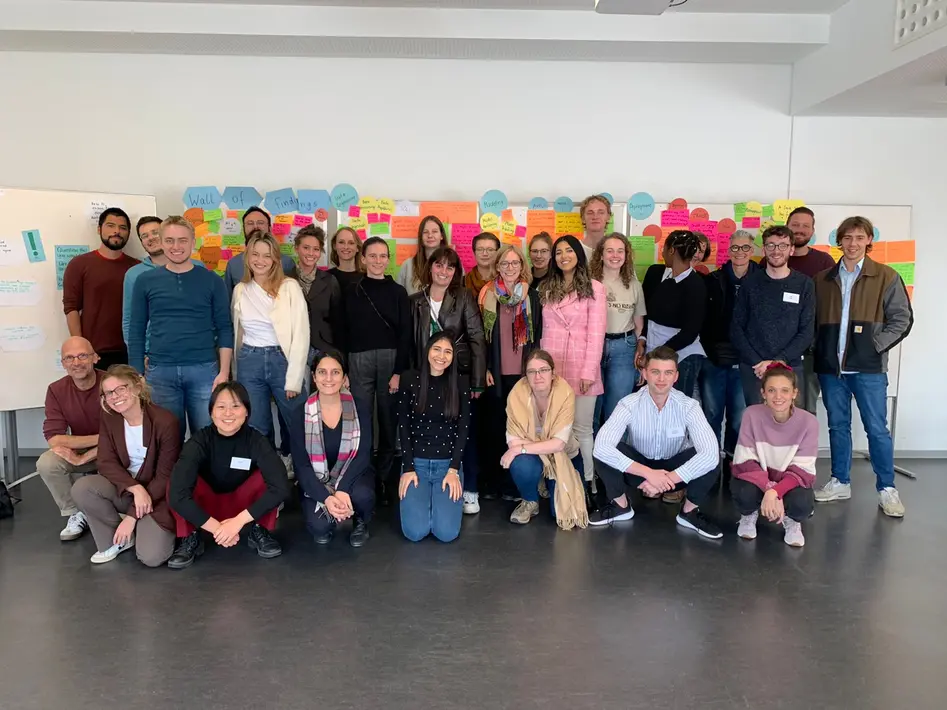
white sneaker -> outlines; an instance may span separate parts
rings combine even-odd
[[[741,515],[738,528],[738,536],[743,539],[750,540],[756,539],[757,535],[757,523],[759,512],[755,511],[749,515]]]
[[[838,500],[846,500],[851,498],[851,483],[842,483],[833,476],[823,487],[815,490],[814,493],[815,500],[819,502],[826,502]]]
[[[803,547],[805,543],[805,539],[802,530],[801,523],[794,520],[785,515],[783,519],[784,535],[784,541],[787,545],[795,547]]]
[[[480,513],[479,496],[477,492],[470,492],[464,491],[463,496],[463,513],[469,515]]]
[[[84,514],[80,511],[70,516],[66,525],[60,533],[60,541],[70,541],[79,538],[88,527],[88,523]]]
[[[879,504],[885,515],[892,517],[901,518],[905,516],[905,507],[901,501],[897,489],[893,487],[888,487],[883,489],[879,493]]]
[[[286,469],[288,478],[290,480],[294,480],[295,477],[294,472],[292,456],[290,455],[285,455],[280,454],[280,457]]]
[[[100,564],[109,562],[115,559],[120,553],[130,549],[135,546],[135,537],[133,534],[128,543],[121,545],[113,545],[105,551],[97,552],[89,559],[94,564]]]

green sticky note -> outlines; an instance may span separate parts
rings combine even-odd
[[[291,243],[283,243],[279,245],[280,247],[280,251],[282,255],[293,256],[294,252],[294,245]]]
[[[220,229],[220,225],[219,221],[209,221],[208,223],[209,233],[214,234],[218,234]],[[220,209],[215,211],[220,212]]]
[[[640,236],[630,236],[629,240],[631,244],[631,248],[635,251],[644,251],[648,249],[654,250],[655,246],[655,241],[654,237]]]
[[[638,281],[643,282],[647,270],[650,265],[636,262],[635,265],[635,270]]]
[[[243,235],[222,235],[222,243],[223,247],[230,247],[239,246],[243,244]]]
[[[734,203],[734,218],[737,223],[741,222],[744,217],[746,213],[746,202]]]
[[[218,221],[223,219],[223,214],[222,209],[218,208],[219,209],[204,210],[204,221],[208,222],[213,221]]]
[[[388,245],[390,257],[385,273],[393,277],[398,275],[400,267],[396,264],[397,243],[395,239],[388,238],[384,240]]]
[[[914,286],[914,279],[915,263],[899,263],[887,264],[901,276],[906,285],[910,286]]]
[[[773,219],[773,204],[762,205],[762,210],[761,219]]]
[[[377,223],[371,223],[367,226],[369,227],[369,232],[371,236],[386,235],[390,234],[390,224],[385,222],[381,222]]]
[[[194,251],[199,250],[203,245],[203,238],[198,236],[195,240]]]

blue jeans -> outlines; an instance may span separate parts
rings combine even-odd
[[[635,366],[635,356],[637,340],[633,335],[623,338],[609,339],[605,340],[601,367],[605,392],[600,395],[596,404],[596,432],[610,416],[621,399],[631,394],[638,381],[638,371]]]
[[[698,379],[698,376],[706,359],[705,355],[690,355],[678,363],[678,369],[679,375],[674,387],[689,397],[695,398]]]
[[[538,485],[543,473],[543,464],[540,456],[532,454],[521,454],[515,457],[510,467],[510,473],[522,499],[531,502],[538,502]],[[555,518],[555,481],[547,479],[547,486],[550,498],[550,505],[551,515]],[[584,481],[584,463],[580,452],[572,460],[573,465],[578,473],[580,481]]]
[[[213,382],[219,372],[219,365],[216,361],[202,364],[180,365],[149,365],[146,371],[146,379],[152,390],[152,398],[155,404],[173,413],[179,421],[181,439],[183,442],[188,425],[192,434],[211,423],[208,407],[213,387]]]
[[[739,365],[725,366],[717,366],[708,359],[704,361],[699,380],[702,406],[705,416],[718,439],[726,411],[726,429],[724,437],[724,451],[732,455],[736,446],[743,415],[746,405]]]
[[[895,475],[893,457],[893,442],[887,426],[887,374],[854,373],[839,376],[819,374],[819,380],[822,391],[823,403],[827,412],[829,430],[832,476],[844,483],[850,483],[850,472],[852,461],[852,448],[851,425],[852,419],[851,400],[854,395],[868,439],[870,461],[876,476],[876,489],[879,491],[887,487],[895,487]]]
[[[446,459],[438,460],[414,458],[415,472],[418,478],[418,486],[409,485],[405,495],[400,504],[400,515],[403,534],[411,541],[419,541],[431,533],[441,542],[450,542],[457,538],[460,531],[462,516],[462,497],[455,501],[450,499],[449,488],[442,490],[443,480],[450,467],[450,460]]]
[[[277,408],[287,426],[288,441],[282,442],[287,450],[302,450],[304,435],[302,424],[303,420],[299,413],[306,399],[302,393],[291,399],[287,398],[285,388],[288,363],[279,346],[269,347],[259,347],[243,345],[237,354],[236,364],[237,380],[247,389],[251,404],[249,424],[273,441],[274,437],[274,430],[271,406],[271,398],[276,401]]]

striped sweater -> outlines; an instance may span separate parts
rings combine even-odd
[[[818,422],[816,416],[795,407],[789,419],[783,423],[776,422],[767,406],[761,404],[748,407],[745,411],[731,469],[733,477],[752,483],[764,491],[774,487],[780,499],[795,487],[812,488],[816,475],[816,461],[818,449]]]

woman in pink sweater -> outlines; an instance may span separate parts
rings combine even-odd
[[[590,277],[585,249],[576,237],[567,235],[557,239],[553,246],[553,260],[550,264],[548,276],[540,286],[543,326],[541,347],[552,355],[557,365],[557,372],[575,391],[575,413],[573,431],[579,443],[587,480],[591,480],[593,468],[593,436],[592,429],[596,399],[604,391],[601,372],[601,364],[606,328],[606,297],[603,285]]]
[[[802,547],[805,543],[801,525],[812,513],[814,506],[814,494],[812,488],[816,475],[815,467],[818,448],[818,422],[814,415],[793,405],[798,393],[796,373],[782,362],[775,362],[765,371],[761,384],[764,403],[748,407],[744,414],[732,466],[731,493],[741,516],[737,534],[742,538],[750,540],[757,538],[756,525],[759,513],[772,522],[782,523],[785,532],[784,540],[789,546]]]

